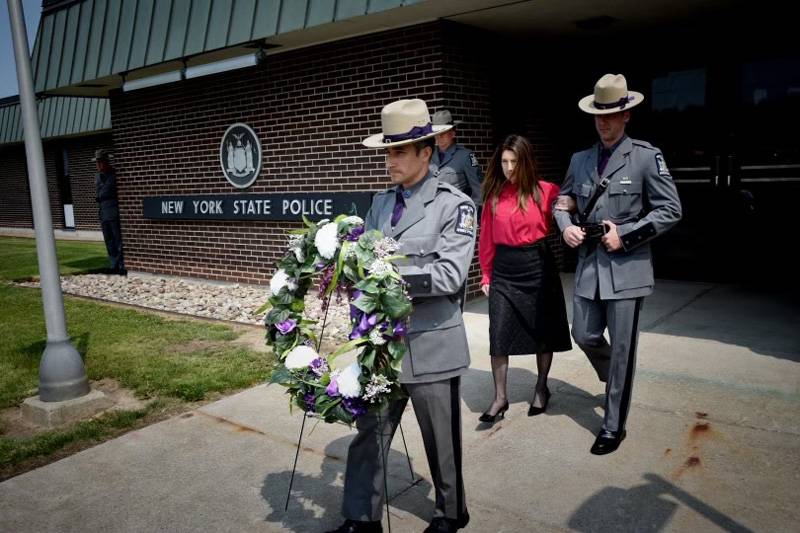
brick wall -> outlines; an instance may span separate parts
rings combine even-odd
[[[113,148],[111,135],[107,133],[93,135],[44,141],[43,146],[53,228],[64,229],[63,201],[58,185],[55,159],[61,157],[62,148],[67,150],[69,162],[71,188],[76,230],[100,230],[94,188],[94,179],[95,167],[91,159],[96,148]],[[0,146],[0,227],[33,228],[24,144]]]
[[[421,97],[434,109],[443,101],[441,25],[435,23],[313,47],[270,57],[262,70],[248,69],[135,92],[112,94],[111,104],[118,169],[126,263],[130,269],[215,279],[266,283],[277,259],[285,252],[285,231],[297,225],[283,222],[199,221],[160,221],[142,219],[142,197],[166,194],[206,194],[235,192],[220,172],[218,154],[220,137],[232,122],[248,123],[261,139],[263,151],[261,175],[247,192],[383,190],[388,184],[381,152],[362,148],[360,141],[380,129],[380,108],[398,98]]]

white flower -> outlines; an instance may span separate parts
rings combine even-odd
[[[357,216],[349,216],[342,220],[347,224],[352,225],[361,225],[364,223],[363,219]]]
[[[303,345],[299,345],[292,349],[286,356],[284,365],[287,369],[294,370],[307,368],[313,360],[317,359],[319,356],[313,348]]]
[[[400,247],[399,243],[395,240],[388,237],[384,237],[374,243],[373,250],[376,256],[380,258],[386,257],[392,254],[397,251]]]
[[[323,219],[318,222],[317,221],[317,226],[320,227],[321,227],[329,222],[331,220],[326,218],[327,219]]]
[[[359,379],[361,372],[360,366],[356,361],[341,371],[337,378],[338,390],[342,397],[347,398],[358,398],[361,394],[361,386]]]
[[[373,375],[367,384],[362,399],[371,403],[378,401],[380,395],[391,392],[389,379],[382,375]]]
[[[292,250],[295,256],[297,261],[301,263],[304,262],[305,258],[302,248],[296,247],[292,248]]]
[[[377,328],[370,331],[369,335],[369,339],[372,344],[377,345],[382,345],[386,343],[386,340],[383,336],[382,332]]]
[[[315,245],[320,255],[321,256],[326,259],[331,259],[334,255],[339,246],[338,231],[338,225],[335,223],[328,223],[320,228],[316,234],[315,239]]]
[[[370,263],[367,268],[371,275],[379,276],[379,277],[388,273],[392,271],[391,265],[381,259],[376,259]]]
[[[275,273],[270,281],[270,291],[273,296],[278,294],[283,287],[287,287],[290,292],[296,290],[298,286],[296,280],[289,278],[288,274],[282,269],[278,269]]]

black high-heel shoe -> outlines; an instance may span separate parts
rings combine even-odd
[[[496,414],[492,415],[488,414],[488,412],[484,412],[479,418],[480,422],[493,424],[504,418],[504,415],[510,406],[507,400],[504,405],[500,408]]]
[[[548,387],[546,385],[545,390],[545,399],[544,403],[542,407],[538,407],[534,406],[533,401],[531,403],[528,412],[528,416],[535,416],[541,414],[545,412],[547,408],[551,394]],[[534,397],[536,393],[534,390]]]

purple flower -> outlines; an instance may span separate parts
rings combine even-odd
[[[296,320],[290,318],[276,324],[276,327],[283,336],[294,330],[297,324]]]
[[[318,297],[322,299],[329,286],[332,281],[335,269],[335,265],[331,265],[324,270],[322,278],[319,283],[319,290]]]
[[[393,327],[394,337],[397,338],[402,337],[407,335],[407,329],[406,324],[404,320],[395,320]]]
[[[320,357],[311,361],[310,366],[311,370],[315,375],[319,377],[326,373],[329,369],[328,365],[326,360]]]
[[[357,241],[361,235],[365,232],[364,226],[358,226],[353,228],[345,238],[349,241]]]
[[[359,323],[354,327],[349,337],[351,340],[363,337],[377,324],[377,314],[370,314],[362,313]]]
[[[326,389],[326,394],[330,397],[339,397],[338,384],[335,373],[331,375],[331,379]]]
[[[307,409],[310,413],[315,411],[315,406],[316,398],[314,392],[309,392],[304,395],[304,399]]]
[[[352,415],[354,419],[366,414],[367,408],[363,401],[359,398],[343,398],[342,402],[346,410]]]

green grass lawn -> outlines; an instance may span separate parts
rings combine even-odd
[[[38,262],[36,252],[35,239],[25,238],[0,237],[0,279],[12,280],[25,279],[39,276]],[[109,266],[106,250],[103,242],[57,241],[56,245],[60,271],[62,275],[78,274],[101,269]]]
[[[159,409],[163,401],[186,404],[206,398],[209,393],[223,393],[243,388],[266,379],[271,368],[270,356],[230,342],[240,335],[229,326],[194,320],[173,320],[137,310],[126,309],[65,296],[65,308],[68,331],[74,344],[83,357],[90,380],[113,378],[142,398],[157,400],[141,411],[129,411],[106,416],[59,431],[44,433],[30,439],[20,440],[3,437],[0,427],[0,480],[4,469],[78,442],[95,442],[124,428],[136,425],[151,412]],[[0,409],[16,406],[38,387],[38,367],[46,339],[40,291],[0,282]],[[32,240],[0,238],[0,278],[12,279],[31,276],[36,268],[36,255]],[[83,268],[106,258],[102,243],[58,243],[62,274],[79,265]]]

